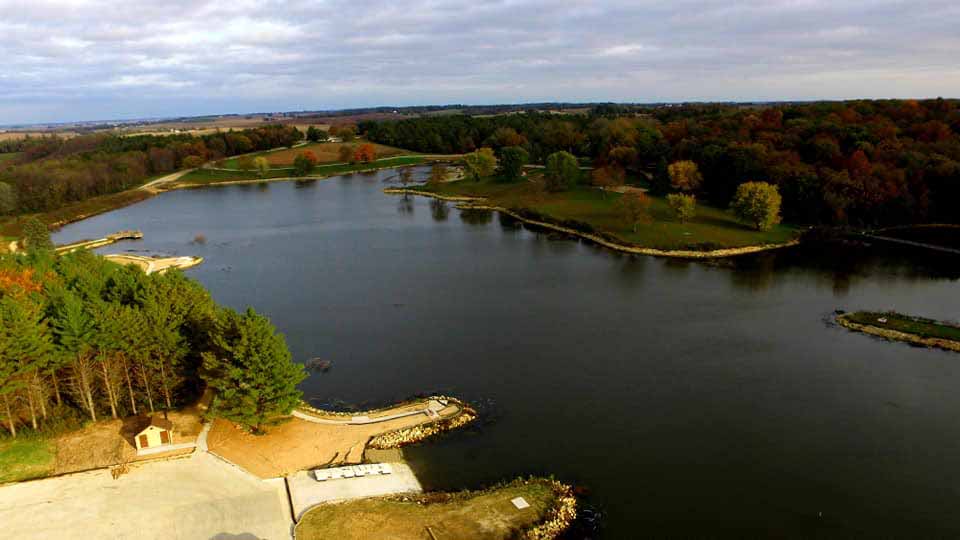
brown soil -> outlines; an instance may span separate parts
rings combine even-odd
[[[140,416],[113,420],[101,421],[79,430],[62,435],[55,440],[56,452],[56,462],[53,474],[61,474],[111,466],[123,463],[147,459],[153,459],[192,452],[192,449],[150,455],[138,458],[134,444],[134,436],[146,424],[147,416]],[[174,425],[173,445],[195,441],[201,430],[200,416],[196,408],[192,407],[179,411],[170,411],[167,416]]]
[[[362,463],[367,442],[375,435],[428,423],[434,421],[424,415],[416,415],[368,425],[345,425],[319,424],[292,417],[279,425],[267,427],[264,435],[254,435],[238,425],[223,419],[216,419],[208,436],[208,448],[214,453],[263,478],[271,478],[290,474],[305,469],[345,463]],[[412,408],[423,408],[421,403],[380,412],[371,416],[392,414]]]

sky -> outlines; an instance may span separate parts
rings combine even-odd
[[[331,109],[387,105],[524,103],[546,101],[588,102],[595,101],[640,102],[799,100],[900,97],[960,97],[960,1],[765,0],[761,1],[615,0],[601,2],[552,0],[352,0],[262,1],[150,0],[0,0],[0,124],[204,115],[208,114]]]

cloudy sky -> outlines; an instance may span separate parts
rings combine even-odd
[[[759,100],[873,97],[960,97],[960,2],[932,0],[893,1],[803,0],[613,0],[601,2],[553,0],[331,0],[286,1],[122,0],[0,0],[0,124],[392,105],[553,101],[622,101]]]

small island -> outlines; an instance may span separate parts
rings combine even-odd
[[[911,316],[892,312],[881,312],[860,311],[852,313],[841,313],[836,318],[837,322],[846,328],[896,341],[901,341],[927,347],[933,347],[960,352],[960,326],[953,324],[915,316]]]

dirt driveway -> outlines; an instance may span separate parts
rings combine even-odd
[[[189,538],[204,539],[248,538],[289,539],[292,523],[283,481],[261,481],[206,453],[200,453],[191,457],[134,466],[129,473],[116,480],[105,470],[10,485],[0,488],[0,537],[23,539],[44,539],[49,538],[91,540],[96,538],[149,539]]]

